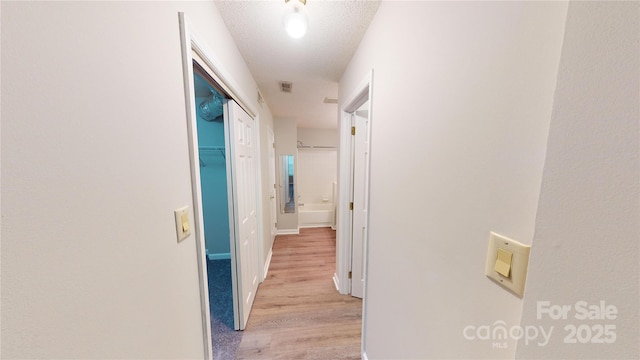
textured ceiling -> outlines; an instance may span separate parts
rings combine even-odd
[[[308,32],[302,39],[292,39],[286,33],[282,24],[282,18],[285,1],[216,1],[217,6],[227,26],[257,83],[275,118],[295,119],[300,128],[335,128],[337,124],[337,104],[323,104],[324,97],[337,98],[338,92],[338,82],[379,6],[380,1],[330,1],[308,0],[306,7],[309,18]],[[280,92],[279,81],[293,82],[293,91],[289,94]]]

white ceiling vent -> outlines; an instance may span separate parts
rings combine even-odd
[[[291,93],[292,91],[292,84],[291,82],[281,81],[279,84],[281,92],[287,93]]]

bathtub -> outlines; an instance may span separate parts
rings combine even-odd
[[[300,228],[321,227],[328,227],[334,225],[334,207],[333,203],[323,203],[319,204],[306,204],[298,206],[299,212],[299,217],[298,219]]]

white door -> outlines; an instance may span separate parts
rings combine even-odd
[[[237,104],[233,100],[229,100],[225,106],[225,127],[229,135],[227,147],[230,151],[231,156],[227,156],[228,168],[231,168],[229,181],[230,197],[234,206],[230,210],[230,224],[233,231],[231,249],[232,271],[236,282],[234,288],[234,302],[238,305],[234,307],[235,325],[236,330],[243,330],[247,322],[259,283],[257,219],[257,183],[254,120]],[[232,156],[233,162],[229,161]]]
[[[362,298],[364,294],[364,263],[368,225],[369,164],[369,142],[370,134],[369,120],[366,112],[357,111],[353,117],[353,125],[355,128],[355,134],[353,140],[353,181],[352,244],[352,264],[351,295],[355,297]]]
[[[271,234],[272,238],[276,236],[277,230],[276,224],[277,220],[276,188],[276,177],[275,170],[276,172],[275,147],[275,138],[274,134],[273,129],[269,128],[268,130],[269,152],[269,195],[270,193],[269,202],[270,216],[271,230]]]

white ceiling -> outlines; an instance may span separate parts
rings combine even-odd
[[[337,104],[324,104],[325,97],[338,98],[338,82],[379,6],[380,1],[334,1],[308,0],[306,6],[309,18],[308,32],[302,39],[292,39],[286,33],[282,24],[282,18],[285,0],[273,1],[216,1],[217,6],[230,32],[255,79],[275,119],[295,119],[300,128],[337,128]],[[288,81],[294,83],[290,94],[280,92],[279,81]]]

